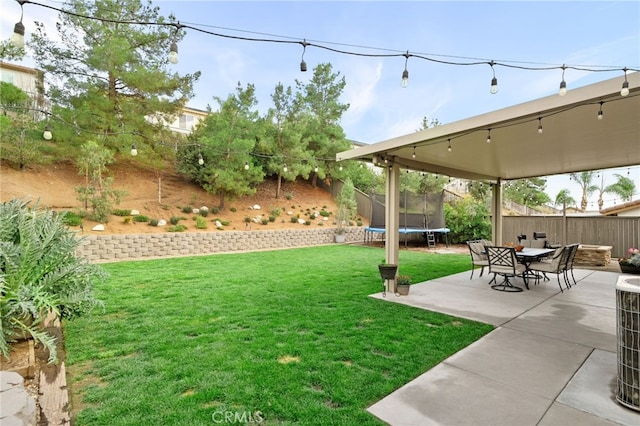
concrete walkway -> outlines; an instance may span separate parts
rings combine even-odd
[[[533,425],[640,425],[640,413],[617,404],[615,397],[617,379],[615,286],[619,273],[575,269],[577,285],[561,294],[555,276],[520,293],[508,293],[492,290],[487,275],[469,280],[470,271],[411,286],[410,296],[399,297],[387,295],[386,300],[493,324],[496,329],[373,405],[367,410],[390,425],[471,425],[475,426],[492,425],[518,426]],[[380,293],[371,297],[382,298]]]

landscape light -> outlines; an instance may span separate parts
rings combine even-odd
[[[45,127],[43,134],[43,138],[46,140],[51,140],[52,138],[52,133],[49,125],[48,123]]]

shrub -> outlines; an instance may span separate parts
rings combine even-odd
[[[268,219],[269,222],[275,222],[276,218],[275,216],[271,215],[270,215]]]
[[[213,214],[218,214],[219,212],[219,208],[215,207],[214,206],[211,210]]]
[[[83,217],[79,214],[67,211],[62,213],[61,217],[64,224],[68,226],[77,226],[81,225]]]
[[[167,231],[170,232],[182,232],[186,230],[187,228],[185,225],[181,224],[176,224],[178,225],[171,226],[167,228]]]
[[[277,217],[281,215],[282,210],[278,208],[271,208],[270,211],[271,215]]]
[[[292,200],[294,197],[293,193],[292,192],[288,192],[290,193],[285,194],[285,198],[288,200]]]
[[[262,217],[261,222],[263,225],[267,225],[269,223],[269,219],[265,218],[263,218]]]
[[[133,221],[136,222],[147,222],[149,221],[149,217],[145,215],[141,215],[141,214],[133,217]]]
[[[192,213],[193,209],[191,206],[185,206],[183,207],[182,207],[181,211],[184,213]]]
[[[152,219],[149,221],[149,225],[152,226],[158,226],[159,220],[157,219]]]
[[[230,222],[231,221],[225,220],[220,220],[221,225],[224,226],[229,226]]]
[[[206,229],[207,227],[207,223],[206,219],[200,216],[197,216],[196,219],[196,228],[199,229]]]
[[[245,224],[246,223],[250,223],[251,222],[251,218],[248,216],[247,215],[244,219]]]
[[[2,251],[0,262],[0,281],[2,290],[0,300],[0,352],[7,358],[9,354],[9,344],[28,334],[48,350],[50,363],[57,361],[57,341],[41,324],[51,311],[63,319],[72,320],[89,312],[103,303],[94,297],[93,287],[96,283],[104,281],[108,275],[101,268],[76,255],[76,250],[81,242],[65,225],[62,217],[49,210],[39,210],[37,205],[30,209],[27,201],[13,200],[0,204],[0,244]]]
[[[230,211],[234,213],[237,212],[237,208],[236,207],[232,207],[231,206]]]
[[[173,216],[170,218],[170,222],[172,225],[176,225],[178,224],[180,220],[184,220],[184,217],[180,216]]]
[[[451,203],[444,204],[445,222],[452,232],[448,235],[451,243],[462,243],[468,240],[475,239],[491,239],[491,226],[489,216],[489,211],[485,205],[476,201],[471,198],[464,198]]]
[[[306,220],[304,224],[308,226],[309,225],[311,225],[311,221],[307,220]]]
[[[125,224],[129,224],[131,223],[131,219],[133,218],[130,217],[124,217],[123,219],[123,223]]]
[[[293,223],[297,223],[298,218],[294,216],[292,216],[290,220]]]
[[[207,217],[209,212],[208,210],[204,209],[200,209],[199,214],[203,217]]]
[[[129,209],[114,209],[112,213],[113,215],[125,217],[123,216],[130,216],[131,214],[131,210]]]
[[[332,214],[331,213],[323,209],[319,212],[320,216],[324,217],[328,217]]]

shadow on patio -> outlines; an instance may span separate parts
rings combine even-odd
[[[554,277],[519,293],[508,293],[492,290],[487,275],[470,280],[470,271],[414,285],[409,296],[387,295],[386,300],[492,324],[497,328],[478,341],[452,356],[370,407],[368,411],[391,425],[589,425],[640,425],[640,414],[615,402],[615,391],[617,382],[615,285],[619,274],[612,272],[575,269],[578,284],[561,294]],[[374,294],[374,298],[382,298],[382,294]]]

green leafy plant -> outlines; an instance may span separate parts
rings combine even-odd
[[[167,231],[170,232],[182,232],[186,230],[188,228],[184,225],[182,224],[178,224],[167,228]]]
[[[112,212],[113,215],[120,216],[127,216],[131,215],[131,210],[129,209],[114,209]]]
[[[62,213],[62,220],[65,225],[70,226],[78,226],[82,224],[82,219],[83,219],[82,215],[72,212],[67,211]]]
[[[149,221],[149,225],[152,226],[158,226],[159,220],[157,219],[152,219]]]
[[[18,199],[0,204],[0,318],[2,326],[0,330],[0,352],[8,358],[11,343],[29,336],[49,350],[49,362],[57,361],[57,341],[41,325],[50,312],[59,317],[71,320],[89,312],[102,303],[94,297],[93,288],[96,283],[105,280],[106,274],[100,267],[76,256],[76,250],[81,241],[65,225],[62,217],[49,210],[40,210],[37,206],[30,208],[27,202]]]
[[[397,281],[396,281],[398,285],[410,285],[411,283],[411,277],[408,275],[401,275],[397,277]]]
[[[148,216],[139,214],[141,215],[137,215],[133,216],[133,221],[136,222],[149,222],[149,220],[150,220]]]
[[[197,216],[196,219],[196,228],[199,229],[206,229],[208,225],[206,219],[200,216]]]

